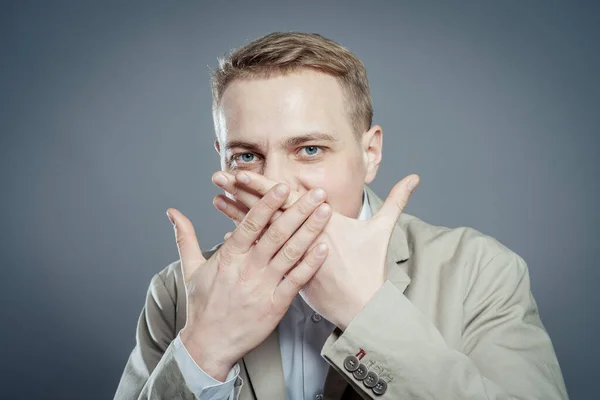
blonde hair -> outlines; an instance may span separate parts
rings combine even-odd
[[[357,137],[370,128],[373,116],[373,111],[366,71],[362,62],[346,48],[333,41],[315,33],[289,32],[273,32],[234,50],[224,58],[219,58],[219,67],[213,72],[211,77],[213,98],[212,107],[216,130],[218,135],[218,119],[217,110],[224,91],[233,80],[238,79],[264,78],[294,72],[302,68],[310,68],[334,76],[340,84],[345,95],[346,108]]]

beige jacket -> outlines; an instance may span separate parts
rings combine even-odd
[[[550,339],[540,319],[536,303],[531,293],[527,265],[521,257],[491,237],[467,227],[452,229],[428,224],[411,215],[402,214],[392,235],[387,256],[388,280],[343,333],[336,329],[328,338],[320,353],[330,365],[324,389],[325,400],[382,399],[528,399],[552,400],[568,398],[561,371]],[[174,359],[172,341],[186,323],[186,298],[180,262],[175,261],[153,277],[137,326],[136,342],[123,373],[114,399],[194,399]],[[285,387],[277,331],[274,331],[264,342],[240,360],[241,373],[235,384],[235,392],[238,400],[285,400]],[[358,355],[364,369],[375,372],[374,381],[382,380],[387,387],[382,395],[377,395],[366,379],[358,380],[345,361],[352,355]],[[382,202],[368,186],[367,193],[373,215],[380,209]],[[204,254],[208,259],[214,249]]]

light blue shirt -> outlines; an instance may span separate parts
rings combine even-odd
[[[319,400],[323,398],[322,393],[329,365],[320,354],[323,345],[335,326],[317,313],[303,300],[301,296],[297,295],[292,302],[290,307],[278,325],[278,329],[281,357],[287,397],[288,400]],[[217,381],[204,372],[194,361],[189,353],[182,343],[178,333],[174,343],[175,351],[175,358],[187,384],[198,400],[229,400],[234,399],[234,383],[239,374],[240,368],[239,363],[235,364],[229,372],[224,382]],[[358,220],[366,220],[371,218],[371,213],[365,189],[363,192],[363,203]]]

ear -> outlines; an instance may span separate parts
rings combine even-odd
[[[382,159],[382,129],[379,125],[375,125],[362,135],[362,148],[365,165],[366,174],[365,175],[365,184],[370,184],[375,178]]]
[[[214,143],[214,147],[217,152],[219,155],[220,162],[221,166],[221,170],[226,171],[227,171],[226,164],[226,162],[224,156],[221,152],[220,143],[218,139],[216,139]]]

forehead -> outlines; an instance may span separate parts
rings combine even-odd
[[[331,75],[308,69],[304,69],[292,73],[265,78],[235,80],[229,85],[223,94],[218,112],[221,140],[251,139],[255,141],[270,141],[313,132],[326,132],[338,138],[351,134],[351,128],[346,110],[344,93],[337,79]]]

